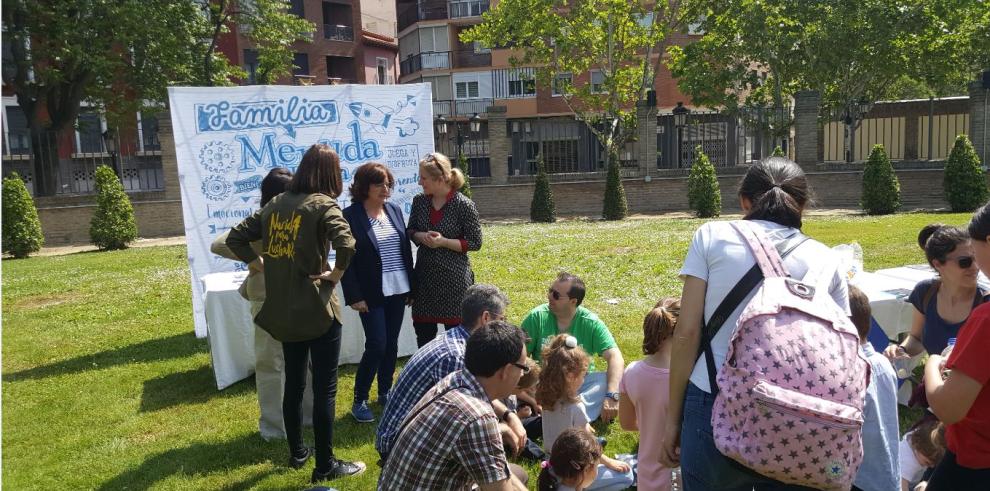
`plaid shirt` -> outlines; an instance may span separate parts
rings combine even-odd
[[[465,490],[472,484],[487,484],[507,480],[510,475],[496,416],[484,390],[475,377],[465,370],[460,370],[449,375],[423,397],[413,409],[394,445],[393,450],[381,474],[378,485],[378,490]]]
[[[470,333],[461,326],[457,326],[430,342],[415,353],[401,371],[397,380],[389,393],[388,402],[377,430],[375,445],[382,458],[389,453],[397,437],[401,424],[415,404],[431,389],[446,376],[464,368],[464,357],[466,341]]]

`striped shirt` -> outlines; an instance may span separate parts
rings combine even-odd
[[[385,297],[410,292],[409,280],[401,252],[401,238],[397,230],[386,214],[384,220],[369,218],[370,225],[378,243],[378,251],[382,261],[382,293]]]

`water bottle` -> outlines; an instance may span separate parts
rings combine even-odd
[[[852,267],[850,271],[850,278],[855,277],[856,273],[857,274],[863,270],[863,252],[862,248],[858,242],[854,241],[850,244],[853,251],[853,263]]]
[[[945,369],[946,363],[950,354],[956,343],[956,338],[952,337],[954,338],[949,338],[947,346],[942,352],[941,355],[942,358],[939,365],[939,369],[942,375],[943,379],[947,379],[950,371]]]
[[[681,470],[679,466],[671,470],[671,491],[680,491],[682,487],[681,484]]]
[[[896,374],[899,379],[906,379],[910,377],[912,373],[911,370],[913,362],[913,357],[910,356],[902,346],[897,346],[897,356],[893,361],[893,367],[895,370]]]

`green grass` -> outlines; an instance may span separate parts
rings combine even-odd
[[[3,484],[11,489],[77,488],[82,489],[305,489],[311,467],[296,472],[285,466],[285,442],[265,442],[256,434],[257,408],[252,379],[218,393],[215,388],[205,341],[193,338],[189,278],[184,247],[154,248],[3,261],[2,406]],[[680,294],[677,273],[698,220],[652,218],[611,223],[575,221],[552,224],[486,225],[484,249],[472,256],[478,282],[495,283],[510,296],[509,318],[517,322],[532,306],[545,301],[545,289],[558,270],[565,269],[582,276],[590,287],[586,304],[607,322],[629,362],[640,358],[642,316],[659,297]],[[906,214],[889,217],[816,217],[808,219],[804,231],[830,245],[857,240],[864,246],[866,270],[924,261],[915,241],[918,229],[933,221],[962,225],[970,217],[965,214]],[[340,457],[367,461],[370,471],[359,478],[333,483],[340,489],[373,489],[378,475],[372,425],[357,425],[349,416],[355,367],[345,367],[341,372],[335,429],[335,450]],[[638,437],[612,426],[598,430],[609,439],[609,453],[625,453],[634,449]]]

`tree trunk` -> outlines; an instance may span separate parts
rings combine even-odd
[[[50,128],[31,129],[31,146],[34,168],[34,191],[36,196],[53,196],[57,190],[57,174],[59,167],[58,142],[58,133]]]

